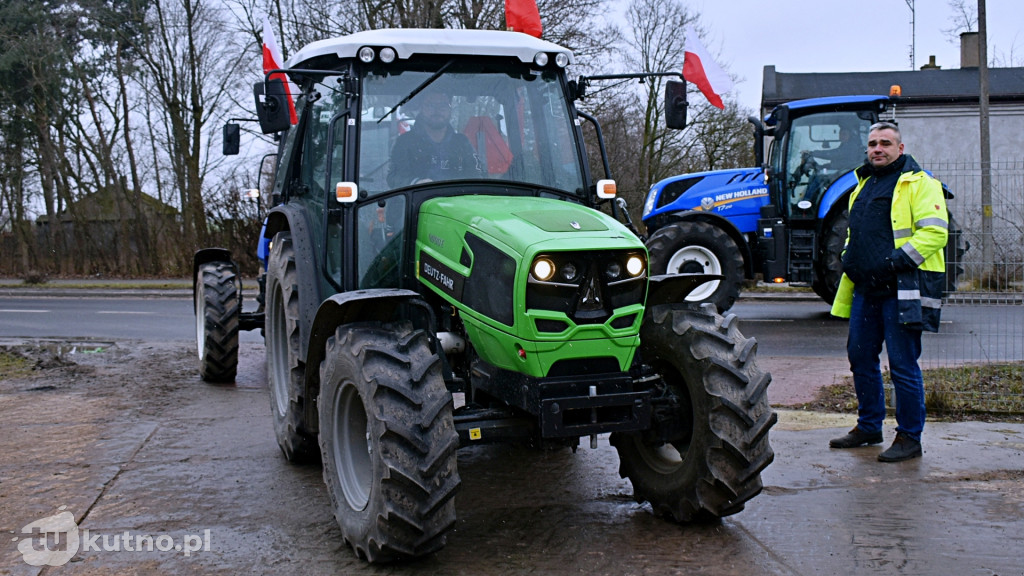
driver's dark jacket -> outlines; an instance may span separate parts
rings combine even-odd
[[[889,209],[889,218],[892,236],[891,242],[886,243],[879,259],[872,259],[868,270],[854,271],[854,277],[884,273],[873,267],[878,266],[895,275],[900,322],[909,328],[937,332],[939,327],[942,294],[945,284],[945,267],[944,250],[948,236],[948,215],[941,183],[924,172],[912,157],[907,155],[895,181]],[[855,283],[851,276],[844,271],[831,312],[835,316],[849,318]],[[850,196],[849,208],[853,212],[862,192],[874,175],[870,167],[866,165],[856,170],[859,183]],[[848,232],[847,251],[852,237]]]
[[[412,130],[399,136],[391,153],[390,170],[387,181],[392,188],[407,186],[424,179],[436,181],[478,177],[480,174],[473,148],[465,136],[448,127],[445,136],[440,142],[436,142],[422,129],[418,129],[414,126]]]

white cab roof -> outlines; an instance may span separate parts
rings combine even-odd
[[[302,68],[300,64],[315,57],[334,54],[341,58],[355,58],[359,49],[364,46],[379,47],[389,46],[397,52],[398,58],[405,59],[417,54],[500,56],[515,57],[524,62],[531,62],[537,52],[561,52],[567,54],[570,64],[573,59],[572,52],[564,47],[519,32],[484,30],[441,29],[382,29],[355,33],[351,35],[314,42],[304,47],[285,62],[286,68]]]

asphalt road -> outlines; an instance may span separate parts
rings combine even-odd
[[[116,298],[36,297],[30,296],[0,297],[0,338],[57,338],[130,339],[169,341],[194,339],[195,326],[191,300],[183,298],[139,298],[129,294]],[[745,335],[758,337],[760,354],[805,356],[810,349],[812,355],[845,356],[846,323],[829,317],[827,304],[815,301],[757,301],[739,302],[732,310],[741,320],[741,329]],[[242,342],[263,342],[257,331],[242,332]],[[808,347],[807,342],[815,342],[813,347]]]
[[[22,297],[0,297],[0,338],[41,338],[170,341],[195,339],[195,320],[191,300],[183,298],[141,298],[128,295],[118,298]],[[262,342],[262,338],[257,331],[241,333],[241,342]]]
[[[0,338],[84,338],[110,340],[129,339],[161,341],[193,340],[195,327],[191,300],[186,298],[143,298],[132,296],[130,292],[119,298],[36,297],[29,295],[0,297]],[[829,305],[818,300],[757,297],[740,300],[730,312],[740,317],[740,330],[758,340],[758,355],[763,357],[845,359],[847,322],[829,316]],[[938,335],[925,334],[923,357],[949,361],[944,363],[1003,360],[1021,360],[1024,343],[1024,306],[949,305],[944,308],[942,329]],[[242,343],[263,342],[257,330],[240,334]],[[248,299],[245,304],[247,310],[256,305]]]

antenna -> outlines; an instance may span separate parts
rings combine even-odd
[[[910,60],[911,70],[916,70],[915,47],[916,38],[915,23],[915,0],[905,0],[905,1],[909,8],[911,13],[911,18],[910,22],[911,28]]]

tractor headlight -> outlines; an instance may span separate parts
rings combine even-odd
[[[556,268],[553,262],[547,258],[540,258],[535,260],[532,267],[532,272],[535,278],[545,282],[550,280],[555,275]]]
[[[369,46],[365,46],[360,48],[357,54],[360,61],[364,63],[369,63],[373,61],[375,57],[375,53],[373,49]]]
[[[577,267],[571,262],[567,262],[561,269],[561,275],[564,281],[568,282],[572,282],[577,279],[578,271]]]
[[[633,255],[628,258],[626,265],[626,269],[628,274],[633,277],[639,276],[644,272],[645,266],[644,259],[637,255]]]

